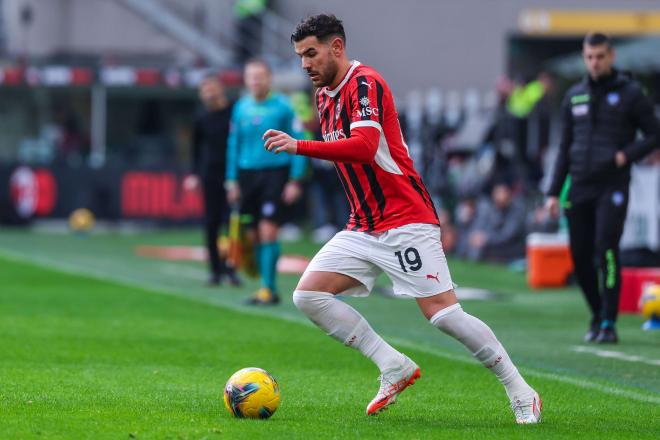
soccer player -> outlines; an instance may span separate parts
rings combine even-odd
[[[256,245],[257,264],[261,275],[261,287],[248,303],[252,305],[276,305],[279,301],[276,283],[276,269],[280,251],[278,239],[279,226],[285,206],[293,204],[300,196],[302,191],[299,181],[303,177],[307,160],[303,157],[276,156],[263,149],[262,133],[268,128],[276,127],[282,130],[299,132],[300,128],[291,105],[287,97],[271,91],[271,70],[263,60],[254,59],[247,62],[244,71],[244,81],[249,93],[238,100],[232,112],[230,133],[228,141],[226,181],[227,197],[230,204],[240,203],[240,212],[251,217],[253,221],[250,236]]]
[[[440,240],[439,222],[429,195],[414,168],[401,132],[392,95],[387,84],[375,70],[356,61],[349,61],[345,52],[345,34],[342,22],[332,15],[320,14],[300,22],[291,37],[296,52],[302,60],[302,66],[318,89],[316,96],[325,142],[298,140],[280,130],[270,129],[264,133],[265,148],[270,151],[301,155],[333,161],[350,203],[351,213],[346,229],[334,236],[316,255],[301,278],[293,295],[295,305],[327,334],[371,359],[381,371],[379,391],[367,407],[366,414],[377,414],[395,401],[398,395],[420,376],[420,369],[416,363],[392,347],[373,330],[362,315],[349,305],[335,297],[339,294],[368,295],[379,273],[385,272],[392,281],[395,294],[415,299],[424,315],[433,325],[461,342],[480,362],[494,373],[504,386],[517,422],[522,424],[539,422],[541,417],[541,401],[537,392],[526,383],[489,327],[478,319],[464,312],[457,300]]]

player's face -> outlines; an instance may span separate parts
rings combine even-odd
[[[199,93],[200,98],[204,104],[206,106],[210,108],[214,107],[218,101],[222,100],[224,96],[224,91],[221,85],[217,80],[213,79],[205,79],[200,86]]]
[[[327,42],[320,42],[316,36],[310,36],[298,42],[295,42],[294,47],[296,53],[301,57],[302,68],[306,71],[315,87],[323,87],[331,85],[335,79],[339,70],[338,59],[335,55],[336,50],[333,50],[333,44],[337,43],[338,38]]]
[[[590,76],[594,80],[610,73],[614,60],[614,50],[606,44],[596,45],[598,46],[592,46],[585,44],[583,47],[583,59],[584,61]]]
[[[267,67],[260,63],[251,63],[246,66],[244,74],[244,81],[248,90],[252,96],[260,100],[266,97],[270,91],[271,83],[271,74]]]

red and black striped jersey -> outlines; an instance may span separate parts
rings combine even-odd
[[[335,167],[349,201],[351,212],[347,226],[349,230],[369,232],[380,232],[413,223],[440,224],[430,196],[415,169],[401,130],[392,94],[386,81],[373,69],[354,60],[349,70],[340,84],[333,91],[325,87],[317,91],[316,97],[324,142],[323,148],[333,148],[333,142],[351,137],[351,132],[362,127],[372,127],[379,131],[378,145],[374,156],[364,161],[334,161]],[[362,144],[356,144],[355,153],[356,157],[361,155]]]

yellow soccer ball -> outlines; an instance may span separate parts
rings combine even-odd
[[[251,418],[266,419],[273,415],[277,409],[280,403],[280,389],[278,384],[274,377],[265,370],[258,368],[245,368],[238,371],[231,376],[227,382],[224,391],[224,402],[227,409],[232,416],[239,418]]]
[[[72,231],[77,232],[87,232],[91,230],[94,226],[95,222],[95,218],[93,213],[89,209],[83,208],[79,208],[72,212],[69,218],[69,226]]]
[[[640,299],[640,308],[642,313],[645,318],[650,319],[654,316],[656,319],[660,318],[660,284],[651,284],[644,288],[642,295]]]

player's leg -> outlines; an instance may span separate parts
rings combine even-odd
[[[574,204],[564,210],[569,227],[570,248],[577,281],[586,300],[592,315],[589,329],[584,338],[585,342],[594,342],[600,330],[602,303],[598,280],[598,272],[594,261],[595,257],[595,232],[596,228],[595,207],[592,201],[578,204]]]
[[[493,332],[485,323],[464,311],[458,302],[453,289],[430,297],[417,298],[417,302],[422,312],[432,325],[461,342],[484,366],[492,371],[504,386],[518,423],[536,423],[540,421],[541,411],[541,401],[538,395],[524,380],[508,355],[506,351]]]
[[[446,260],[440,240],[440,229],[437,225],[419,224],[411,224],[389,231],[381,236],[379,249],[373,253],[379,265],[393,282],[394,293],[415,298],[424,316],[437,328],[461,342],[485,366],[495,373],[505,387],[519,423],[536,423],[540,418],[540,400],[535,392],[523,379],[506,352],[489,327],[478,319],[464,312],[457,300]]]
[[[617,320],[621,279],[621,269],[619,247],[619,242],[622,234],[626,216],[628,197],[628,188],[624,188],[614,191],[610,191],[599,198],[596,210],[596,225],[595,229],[596,253],[600,267],[602,294],[601,328],[595,341],[599,343],[618,343],[618,338],[615,325]]]
[[[399,393],[418,378],[420,374],[418,366],[404,355],[393,348],[375,332],[361,314],[343,301],[337,299],[335,295],[342,293],[359,295],[369,293],[380,271],[366,259],[370,237],[365,234],[342,231],[329,241],[314,258],[297,286],[293,299],[295,304],[313,322],[330,336],[347,346],[354,348],[373,361],[381,372],[381,389],[367,409],[367,414],[375,414],[394,401]]]
[[[337,299],[335,295],[363,285],[359,281],[341,273],[325,272],[306,272],[296,288],[293,298],[295,304],[313,322],[330,336],[349,347],[355,348],[375,363],[382,372],[390,368],[398,366],[405,360],[405,356],[393,348],[378,335],[359,312],[345,302]]]

